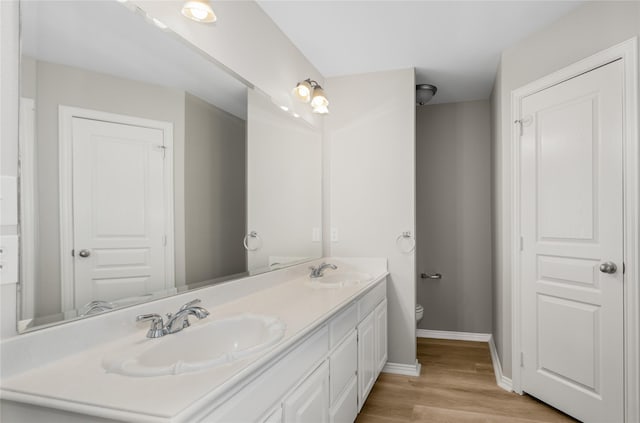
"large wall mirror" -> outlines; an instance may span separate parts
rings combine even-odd
[[[319,130],[275,106],[266,95],[239,80],[156,20],[115,1],[29,1],[21,2],[20,191],[21,276],[18,303],[20,332],[80,317],[84,317],[200,287],[274,269],[321,256],[321,171]]]

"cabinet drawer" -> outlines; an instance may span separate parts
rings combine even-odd
[[[330,349],[334,347],[351,331],[356,327],[358,322],[357,317],[357,304],[354,303],[329,322]]]
[[[362,321],[386,296],[386,280],[380,283],[375,287],[363,296],[358,302],[358,322]]]
[[[331,405],[335,402],[343,391],[351,379],[356,376],[357,366],[357,339],[355,329],[351,329],[351,333],[331,354],[329,359],[330,371],[330,391]]]

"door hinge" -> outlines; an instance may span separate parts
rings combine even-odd
[[[514,124],[518,124],[519,126],[519,135],[523,137],[523,134],[524,126],[528,126],[532,123],[533,119],[533,117],[529,115],[527,116],[522,118],[514,121]]]
[[[163,158],[164,160],[166,157],[166,153],[167,147],[164,145],[160,145],[156,147],[162,150]]]
[[[626,264],[624,261],[622,264],[622,273],[625,274],[626,274]]]
[[[71,251],[71,256],[74,257],[75,257],[75,251],[73,248]]]
[[[520,366],[523,367],[524,367],[524,354],[525,353],[521,352],[520,357]]]

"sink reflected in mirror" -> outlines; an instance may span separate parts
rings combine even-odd
[[[332,273],[328,273],[321,277],[309,279],[306,284],[314,288],[338,288],[357,285],[370,282],[373,278],[370,274],[362,272],[336,272]]]
[[[250,314],[242,315],[195,324],[189,328],[174,334],[145,342],[143,349],[133,345],[130,350],[120,352],[103,360],[103,368],[109,373],[114,373],[132,377],[146,377],[181,374],[200,371],[227,364],[267,349],[275,345],[284,337],[286,325],[276,317]]]

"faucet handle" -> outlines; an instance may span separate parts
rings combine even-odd
[[[195,305],[201,303],[201,300],[199,299],[195,299],[189,302],[188,302],[180,307],[179,311],[182,311]]]
[[[146,336],[149,338],[157,338],[166,335],[166,330],[164,327],[164,322],[162,317],[158,314],[152,313],[154,314],[144,314],[136,316],[136,322],[151,321],[151,326]]]

